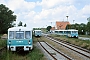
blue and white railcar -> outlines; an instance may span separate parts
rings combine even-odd
[[[54,33],[58,35],[67,35],[67,30],[55,30]]]
[[[39,36],[40,37],[42,33],[41,30],[34,30],[34,34],[35,36]]]
[[[78,38],[78,30],[68,30],[68,34],[67,32],[68,37],[74,37]]]
[[[78,30],[72,29],[68,29],[70,30],[55,30],[54,33],[58,35],[65,35],[69,37],[74,37],[78,38]]]
[[[13,27],[8,29],[8,34],[7,47],[8,50],[15,51],[19,50],[28,51],[33,49],[33,45],[32,34],[32,30],[28,29],[30,28],[24,27]]]

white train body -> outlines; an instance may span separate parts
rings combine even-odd
[[[34,30],[34,34],[35,36],[39,36],[40,37],[42,33],[41,30]]]
[[[54,30],[54,33],[60,35],[67,35],[69,37],[74,37],[78,38],[78,30],[71,29],[69,30]]]
[[[7,49],[13,51],[21,50],[28,51],[33,49],[33,43],[32,34],[32,30],[26,27],[11,27],[13,28],[9,28],[8,31],[8,36],[7,45]]]

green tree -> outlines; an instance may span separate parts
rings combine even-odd
[[[66,27],[66,31],[68,29],[71,29],[71,25],[69,23]]]
[[[87,31],[90,36],[90,22],[88,22],[87,25]]]
[[[83,23],[79,24],[76,23],[71,25],[71,29],[75,29],[78,30],[79,34],[85,34],[86,32],[86,24]]]
[[[79,24],[75,23],[74,28],[74,29],[79,30],[80,26]]]
[[[88,23],[87,24],[87,28],[86,26],[88,34],[90,35],[90,17],[87,18]]]
[[[24,24],[24,28],[25,27],[28,25]]]
[[[90,22],[90,17],[87,18],[88,22]]]
[[[87,30],[86,30],[90,36],[90,17],[87,18],[88,21],[87,26]]]
[[[18,25],[19,26],[23,26],[21,20]]]
[[[80,34],[85,35],[86,31],[86,24],[82,23],[81,23],[79,28],[80,32],[79,30]]]
[[[9,8],[2,4],[0,4],[0,34],[7,33],[8,28],[10,28],[14,26],[15,25],[14,21],[16,21],[16,15],[13,15],[14,12],[10,10],[9,9]]]
[[[50,26],[49,26],[46,28],[49,32],[52,27]]]
[[[71,27],[71,29],[75,29],[75,24],[72,24]]]

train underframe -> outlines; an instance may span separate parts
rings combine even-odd
[[[11,45],[9,45],[7,46],[8,50],[15,51],[21,51],[21,50],[25,51],[29,51],[33,49],[33,46],[31,45],[24,45],[26,46],[20,45],[15,45],[17,46],[13,45],[15,46]]]

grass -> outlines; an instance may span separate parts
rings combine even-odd
[[[30,59],[33,60],[42,60],[43,55],[44,56],[40,51],[40,50],[35,47],[34,46],[34,50],[27,56],[31,56]]]
[[[6,45],[6,39],[1,39],[2,34],[0,34],[0,48],[7,46]]]
[[[1,52],[0,55],[0,60],[7,60],[6,56],[7,56],[6,50],[5,50]]]
[[[6,54],[7,56],[6,50],[2,50],[4,51],[0,52],[0,60],[8,60],[6,58]],[[5,39],[3,40],[0,38],[0,49],[6,46],[6,40]],[[2,36],[0,33],[0,37]]]
[[[1,36],[4,34],[0,34],[0,39],[1,37]]]
[[[25,51],[18,52],[14,52],[8,51],[7,54],[7,60],[43,60],[43,56],[44,56],[37,47],[34,46],[34,49],[30,52],[23,52]]]
[[[34,37],[33,36],[34,43],[34,47],[32,51],[28,52],[20,51],[22,52],[16,52],[8,51],[8,49],[5,53],[4,51],[0,57],[0,60],[2,59],[3,60],[46,60],[45,56],[44,55],[41,51],[41,50],[36,47],[35,45],[37,41],[36,42]],[[2,40],[3,44],[5,45],[6,43],[3,42],[5,40]],[[1,41],[0,40],[0,42],[1,42]],[[2,45],[2,44],[1,43],[1,45]]]
[[[0,48],[7,46],[6,45],[6,40],[4,40],[0,39]]]
[[[73,44],[77,45],[86,49],[90,50],[90,40],[84,40],[73,38],[67,38],[66,36],[62,36],[53,34],[49,35],[55,38],[63,40]]]
[[[47,33],[47,32],[46,28],[42,28],[44,29],[41,29],[43,33]]]
[[[78,36],[83,37],[90,38],[90,35],[80,35]]]

